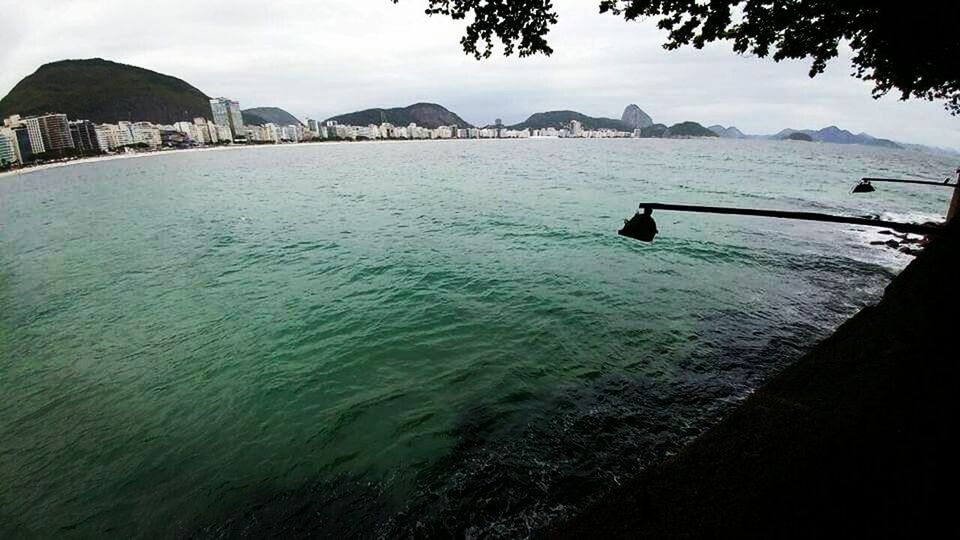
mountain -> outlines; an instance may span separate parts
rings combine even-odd
[[[418,103],[411,106],[386,109],[378,108],[364,110],[332,117],[326,120],[348,125],[362,125],[379,124],[384,121],[398,126],[404,126],[414,123],[419,126],[433,129],[442,126],[457,126],[463,128],[474,127],[454,113],[440,105],[431,103]]]
[[[658,123],[641,129],[640,137],[645,138],[663,138],[667,136],[669,128],[664,124]]]
[[[796,133],[802,133],[808,135],[812,141],[833,143],[838,144],[857,144],[886,147],[891,148],[902,148],[901,145],[888,139],[876,138],[865,133],[854,134],[847,130],[841,129],[835,126],[830,126],[817,130],[797,130],[789,128],[782,130],[776,134],[768,137],[775,139],[784,139]]]
[[[674,138],[701,137],[717,137],[718,135],[712,131],[695,122],[689,121],[685,121],[671,126],[667,131],[667,137]]]
[[[631,127],[620,120],[601,117],[591,117],[575,111],[562,110],[537,113],[530,116],[526,121],[509,127],[511,129],[542,129],[552,127],[558,129],[568,127],[573,120],[580,121],[584,129],[590,130],[603,129],[611,129],[625,131],[633,131]]]
[[[738,139],[747,138],[747,136],[734,126],[726,127],[719,125],[713,125],[706,128],[715,133],[722,138],[734,138]]]
[[[681,138],[704,137],[718,137],[717,133],[710,130],[695,122],[689,121],[685,121],[669,127],[663,124],[654,124],[641,130],[641,137],[650,138]]]
[[[193,86],[178,78],[137,67],[95,58],[79,60],[64,60],[43,65],[37,71],[20,81],[0,102],[0,118],[15,114],[27,115],[54,112],[66,113],[70,119],[85,119],[101,123],[123,120],[144,121],[167,124],[197,117],[212,118],[209,97]]]
[[[784,137],[784,140],[790,140],[799,141],[812,142],[813,140],[811,136],[805,133],[801,132],[794,132]]]
[[[653,121],[652,118],[635,104],[630,104],[625,108],[620,121],[634,129],[641,129],[653,125]]]
[[[264,125],[270,123],[283,126],[302,124],[299,120],[288,112],[280,108],[274,107],[259,107],[243,110],[241,111],[244,119],[244,123],[250,125]]]

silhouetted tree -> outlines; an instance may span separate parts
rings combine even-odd
[[[672,50],[688,44],[700,49],[709,42],[730,40],[735,51],[775,59],[812,59],[810,77],[823,72],[827,61],[837,56],[840,43],[847,43],[853,52],[854,76],[874,83],[873,96],[877,98],[892,90],[900,93],[900,98],[943,99],[951,114],[960,114],[960,34],[953,1],[904,2],[861,0],[600,0],[598,12],[619,15],[630,21],[640,18],[655,18],[658,27],[669,32],[664,48]],[[465,52],[479,59],[491,56],[495,37],[503,43],[505,55],[517,54],[522,57],[539,53],[550,55],[552,50],[544,38],[558,18],[551,0],[428,0],[427,14],[448,16],[457,20],[469,20],[461,43]]]

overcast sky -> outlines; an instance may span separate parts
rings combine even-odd
[[[939,103],[897,100],[895,96],[873,101],[868,83],[850,77],[849,53],[831,63],[826,74],[809,79],[807,62],[780,62],[736,55],[726,43],[699,50],[664,51],[661,46],[666,36],[649,21],[628,23],[617,17],[597,14],[598,0],[556,0],[559,22],[547,37],[555,52],[552,57],[474,59],[463,54],[459,44],[464,23],[423,14],[426,0],[402,0],[398,6],[386,0],[164,0],[0,0],[4,46],[0,48],[0,94],[5,95],[18,81],[44,63],[61,59],[99,57],[140,66],[182,78],[209,95],[237,98],[243,108],[277,105],[300,117],[322,118],[363,108],[401,106],[420,101],[439,102],[474,124],[488,124],[498,117],[511,124],[541,110],[571,109],[595,116],[619,117],[627,103],[636,103],[657,121],[669,124],[687,120],[736,126],[748,133],[772,133],[784,128],[818,128],[833,124],[849,130],[897,140],[960,148],[960,119],[950,116]]]

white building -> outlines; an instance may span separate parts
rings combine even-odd
[[[199,126],[194,122],[187,122],[183,121],[175,123],[172,127],[178,132],[183,134],[187,137],[194,143],[201,146],[207,142],[207,138],[204,134],[203,128],[206,126]]]
[[[291,124],[280,128],[280,136],[281,140],[291,142],[299,142],[304,139],[303,129],[301,125]]]
[[[120,147],[132,145],[136,143],[136,140],[133,131],[133,126],[131,122],[125,121],[121,121],[117,123],[118,132],[117,130],[118,144]]]
[[[197,128],[204,141],[204,144],[214,144],[220,141],[216,127],[214,123],[202,117],[194,118],[194,124]]]
[[[22,124],[21,117],[18,113],[17,115],[12,115],[4,119],[3,123],[5,127],[9,128],[13,128],[20,127]]]
[[[0,128],[0,168],[20,161],[16,136],[14,132],[8,128]]]
[[[40,123],[38,118],[28,118],[20,120],[27,128],[32,154],[41,154],[45,152],[46,148],[43,139]]]
[[[215,124],[228,128],[232,134],[231,139],[243,137],[245,133],[243,117],[238,102],[225,98],[222,97],[218,98],[214,98],[210,100],[211,110],[213,114]]]
[[[362,138],[370,140],[374,140],[379,138],[380,134],[379,126],[371,124],[367,126],[359,126],[355,127],[355,138]]]
[[[134,124],[134,134],[137,142],[146,144],[150,149],[159,149],[162,145],[162,136],[159,128],[148,122],[138,122]]]
[[[119,139],[119,131],[118,126],[110,124],[100,124],[95,126],[95,131],[100,148],[106,151],[111,151],[120,146]]]
[[[582,123],[574,119],[571,123],[571,133],[573,137],[581,137],[583,133],[583,128]]]

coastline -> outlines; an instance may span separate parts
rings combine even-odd
[[[147,152],[139,152],[104,155],[59,162],[43,164],[10,171],[0,172],[0,179],[10,176],[14,176],[71,166],[127,159],[144,158],[194,152],[220,151],[235,150],[263,147],[296,146],[314,144],[333,144],[346,141],[333,141],[329,142],[309,142],[285,145],[235,145],[163,150]]]
[[[262,144],[215,146],[180,149],[171,149],[154,151],[104,155],[39,165],[8,171],[0,172],[0,179],[8,177],[28,174],[36,172],[64,167],[117,160],[154,157],[185,153],[217,151],[235,151],[262,148],[293,148],[307,146],[350,144],[372,144],[445,142],[471,140],[475,139],[416,139],[412,140],[382,140],[360,141],[312,141],[293,144]]]

